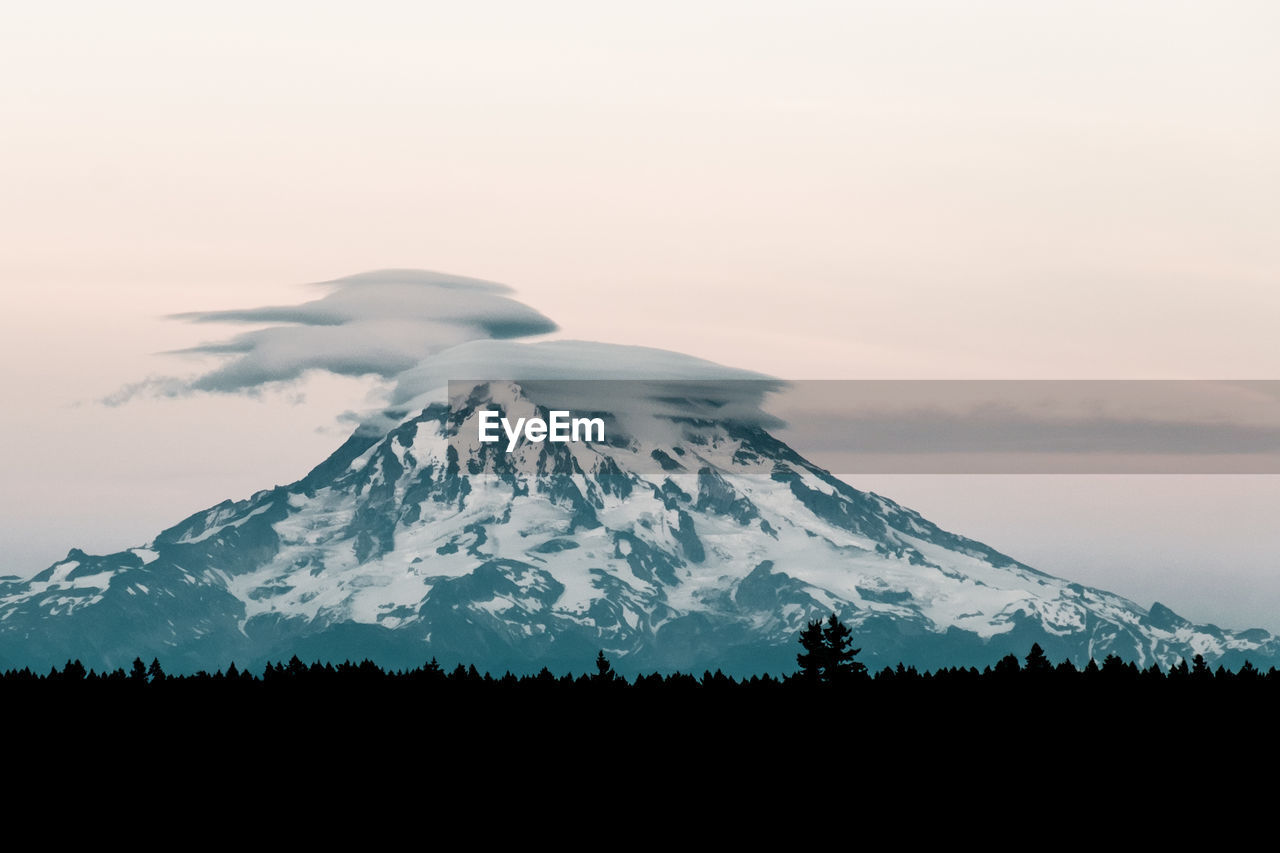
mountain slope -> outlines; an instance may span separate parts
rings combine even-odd
[[[98,557],[76,552],[28,581],[0,581],[0,666],[50,666],[74,657],[101,669],[156,655],[171,669],[196,670],[298,656],[336,660],[371,657],[388,666],[413,666],[434,656],[447,665],[462,661],[493,670],[583,670],[603,647],[621,671],[722,668],[733,673],[794,671],[797,634],[806,621],[834,611],[853,628],[861,659],[874,668],[903,661],[920,666],[985,664],[1039,642],[1053,658],[1084,662],[1113,652],[1144,665],[1203,654],[1212,662],[1266,664],[1280,660],[1280,643],[1264,630],[1234,632],[1189,623],[1157,603],[1148,609],[1110,593],[1045,575],[978,542],[941,530],[920,515],[876,494],[859,491],[803,459],[756,422],[690,416],[610,421],[609,443],[496,445],[470,441],[481,406],[517,416],[547,413],[521,384],[479,384],[462,405],[431,404],[402,417],[387,431],[359,431],[305,479],[194,514],[138,549]]]

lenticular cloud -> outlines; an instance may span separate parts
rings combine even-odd
[[[373,375],[390,380],[445,349],[476,340],[523,338],[556,331],[557,325],[539,312],[507,296],[512,289],[493,282],[420,270],[382,270],[319,283],[331,291],[323,297],[300,305],[183,313],[173,318],[198,323],[233,323],[274,324],[263,328],[186,349],[180,353],[226,357],[224,364],[192,378],[159,377],[126,386],[102,401],[116,406],[139,395],[180,396],[196,392],[254,393],[269,385],[297,380],[309,371],[318,370],[349,376]]]
[[[363,431],[385,431],[414,408],[445,400],[450,379],[516,379],[568,406],[621,412],[701,417],[709,406],[718,418],[733,416],[759,423],[775,423],[759,409],[764,396],[782,386],[775,379],[670,351],[583,341],[520,341],[557,330],[556,324],[535,310],[509,297],[510,287],[488,281],[417,270],[381,270],[317,284],[330,290],[321,298],[298,305],[183,313],[172,318],[195,323],[243,323],[267,326],[177,352],[224,359],[216,368],[190,378],[156,377],[126,386],[102,401],[115,406],[141,395],[175,397],[201,392],[251,394],[300,379],[311,370],[350,376],[375,376],[389,382],[387,408],[342,417],[357,421]],[[576,384],[562,380],[613,380],[615,384]]]

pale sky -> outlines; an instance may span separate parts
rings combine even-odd
[[[298,478],[343,440],[337,413],[370,405],[371,381],[317,377],[258,399],[209,395],[106,407],[95,402],[133,381],[206,367],[159,353],[226,336],[228,328],[163,320],[167,313],[296,303],[314,297],[302,284],[387,267],[425,268],[508,283],[523,302],[561,324],[559,336],[666,348],[786,378],[1280,378],[1280,157],[1280,7],[1270,2],[887,2],[519,3],[9,3],[0,14],[0,384],[0,435],[9,454],[0,490],[0,573],[34,573],[76,546],[100,552],[137,544],[198,508]],[[857,480],[1042,569],[1229,626],[1280,628],[1276,478],[983,478],[880,478]]]

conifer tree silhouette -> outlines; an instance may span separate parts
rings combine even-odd
[[[808,622],[806,627],[801,633],[799,638],[804,651],[797,655],[797,663],[800,668],[799,678],[807,684],[821,684],[825,658],[825,643],[823,631],[822,619]]]
[[[822,620],[811,621],[801,633],[800,642],[805,651],[797,655],[797,662],[800,668],[798,679],[809,684],[821,684],[844,685],[867,675],[866,665],[853,659],[862,649],[851,648],[852,631],[839,620],[833,611],[824,624]]]
[[[1034,643],[1025,659],[1025,671],[1029,674],[1037,677],[1053,672],[1053,667],[1043,650],[1038,643]]]
[[[591,677],[592,681],[601,684],[608,684],[613,682],[617,678],[617,674],[613,670],[610,662],[606,657],[602,649],[598,653],[595,663],[597,669],[597,673]]]
[[[995,666],[993,672],[998,679],[1011,680],[1019,674],[1021,670],[1017,655],[1010,653],[1000,659]]]
[[[822,631],[826,657],[824,679],[827,683],[835,685],[845,685],[866,674],[866,666],[853,658],[860,652],[861,648],[851,648],[852,639],[852,630],[840,622],[833,611]]]

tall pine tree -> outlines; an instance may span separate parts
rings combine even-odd
[[[822,631],[826,658],[824,679],[827,683],[835,685],[845,685],[866,675],[866,666],[853,658],[860,652],[860,648],[851,648],[852,640],[852,630],[840,622],[833,611]]]
[[[798,676],[805,683],[815,685],[822,682],[825,660],[825,643],[822,620],[810,621],[800,635],[800,642],[804,651],[797,655],[797,663],[800,668]]]
[[[863,663],[853,660],[861,649],[851,648],[852,631],[842,623],[833,611],[826,621],[818,620],[808,622],[799,639],[804,651],[796,656],[800,669],[797,678],[806,684],[825,684],[844,685],[866,676],[867,669]]]

